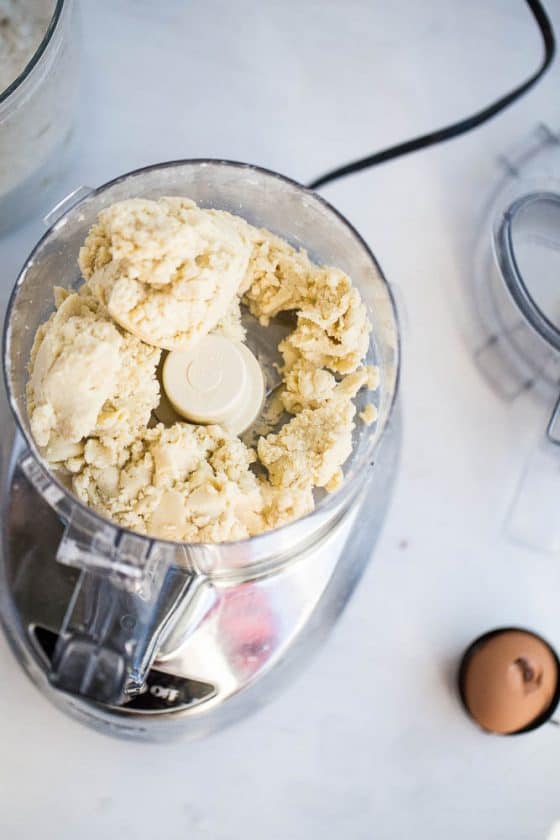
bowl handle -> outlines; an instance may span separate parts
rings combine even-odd
[[[157,654],[168,655],[189,636],[216,602],[215,590],[206,572],[213,564],[202,547],[152,540],[115,527],[79,505],[49,477],[30,453],[26,451],[18,462],[27,478],[57,512],[66,525],[56,556],[59,563],[79,569],[80,575],[67,607],[51,662],[49,680],[58,689],[111,705],[125,704],[131,697],[142,692],[149,671]]]
[[[83,534],[76,522],[69,522],[59,547],[57,557],[60,562],[81,568],[81,573],[68,606],[54,653],[49,680],[58,689],[111,705],[119,705],[142,691],[147,675],[158,652],[166,643],[179,620],[193,611],[193,605],[205,601],[208,609],[213,600],[213,588],[207,577],[191,567],[183,547],[169,551],[167,544],[152,543],[142,563],[134,565],[130,561],[130,544],[122,560],[117,546],[112,561],[95,553],[95,549],[89,544],[83,554]],[[128,533],[126,542],[137,539]],[[185,556],[177,559],[177,550]]]

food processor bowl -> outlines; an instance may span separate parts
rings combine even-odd
[[[50,216],[57,219],[34,249],[20,273],[9,304],[4,333],[4,366],[9,401],[20,432],[15,463],[17,494],[39,496],[46,520],[48,508],[56,513],[59,537],[53,535],[56,577],[66,569],[66,603],[59,597],[57,628],[41,626],[40,645],[50,687],[79,701],[122,712],[147,711],[141,703],[163,701],[159,711],[211,706],[250,683],[281,658],[309,619],[328,586],[352,529],[358,532],[356,517],[375,472],[382,481],[371,511],[374,533],[368,530],[368,543],[373,545],[388,498],[395,466],[394,456],[381,458],[396,397],[399,366],[399,334],[392,294],[371,252],[352,226],[322,198],[291,180],[258,167],[224,161],[198,160],[166,163],[131,172],[95,190],[80,189]],[[76,287],[81,283],[77,254],[100,209],[130,197],[156,198],[167,195],[187,196],[201,206],[237,213],[254,225],[267,228],[295,246],[305,248],[314,261],[342,268],[360,291],[373,327],[366,362],[380,367],[380,384],[375,396],[379,417],[372,427],[357,420],[353,435],[353,452],[344,466],[344,480],[338,491],[318,497],[315,511],[278,529],[238,542],[214,544],[167,542],[129,531],[87,509],[46,465],[31,436],[26,408],[27,366],[36,329],[53,312],[53,286]],[[212,626],[195,657],[200,697],[190,685],[186,703],[184,686],[167,690],[161,686],[161,673],[174,680],[182,666],[176,659]],[[225,649],[244,632],[252,633],[264,625],[268,655],[244,656],[232,664]],[[263,328],[253,321],[246,338],[265,366],[274,361],[279,337],[274,326]],[[226,658],[229,677],[217,687],[211,668],[222,669]],[[158,675],[156,698],[145,689],[155,668]],[[346,568],[344,589],[350,591],[357,574]],[[366,403],[366,395],[358,394],[358,412]],[[13,505],[6,519],[13,520],[19,514]]]

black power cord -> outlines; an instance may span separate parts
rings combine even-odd
[[[443,128],[393,146],[330,171],[311,182],[308,186],[315,189],[335,180],[399,157],[462,135],[491,119],[523,95],[541,78],[551,64],[555,54],[556,46],[554,34],[549,18],[539,0],[526,0],[541,34],[544,47],[544,56],[540,67],[530,78],[507,94],[475,114]]]

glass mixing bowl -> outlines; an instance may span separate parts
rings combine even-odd
[[[155,649],[160,647],[173,622],[168,617],[185,608],[188,593],[197,591],[196,582],[217,577],[244,580],[271,573],[315,544],[339,522],[363,489],[375,466],[376,452],[388,424],[396,394],[399,366],[399,334],[392,294],[371,251],[353,227],[319,195],[282,176],[253,166],[222,161],[198,160],[165,163],[132,172],[89,192],[63,213],[34,248],[18,278],[7,311],[4,338],[4,370],[11,407],[27,448],[20,463],[31,482],[66,523],[66,531],[58,551],[58,560],[83,569],[97,599],[103,599],[105,617],[110,601],[112,614],[137,613],[127,642],[134,641],[135,654],[133,667],[128,663],[128,678],[140,683]],[[375,395],[378,411],[378,421],[370,427],[358,421],[353,434],[353,452],[344,466],[344,481],[337,491],[319,498],[314,512],[280,528],[243,541],[217,544],[182,544],[153,539],[123,529],[82,505],[43,461],[30,432],[26,408],[27,366],[35,332],[53,311],[53,285],[76,286],[81,280],[77,262],[78,251],[99,211],[117,201],[138,196],[154,198],[166,195],[186,195],[202,206],[221,209],[241,215],[256,226],[268,228],[297,247],[304,247],[314,261],[340,267],[350,276],[365,302],[373,328],[366,361],[380,368],[380,386]],[[185,569],[185,586],[169,587],[168,602],[161,606],[161,586],[170,570]],[[270,328],[271,356],[276,352],[277,338]],[[372,396],[358,395],[358,411]],[[119,625],[119,650],[126,648]],[[267,335],[261,327],[259,337]]]
[[[0,90],[0,233],[25,220],[34,208],[47,203],[68,164],[78,83],[78,53],[76,15],[73,0],[42,0],[51,17],[42,41],[19,76],[4,91]]]

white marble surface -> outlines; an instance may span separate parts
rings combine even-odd
[[[324,838],[543,840],[560,813],[558,790],[560,734],[550,726],[521,738],[503,739],[482,736],[464,716],[453,693],[452,677],[461,648],[481,631],[505,623],[533,626],[560,645],[560,569],[556,558],[531,553],[506,541],[502,522],[517,481],[548,409],[528,396],[509,406],[500,402],[478,376],[461,332],[463,287],[470,277],[469,238],[482,201],[495,173],[495,157],[542,119],[560,128],[559,65],[537,89],[490,125],[465,138],[325,188],[324,194],[351,219],[370,243],[391,281],[399,287],[406,311],[402,398],[405,415],[404,451],[396,495],[374,561],[335,632],[310,669],[262,711],[238,725],[203,742],[153,746],[117,742],[85,730],[50,707],[22,675],[2,638],[0,645],[0,833],[2,840],[89,840],[120,837],[297,840]],[[142,164],[179,157],[218,156],[257,162],[305,181],[333,165],[457,118],[503,91],[532,71],[540,56],[538,36],[521,0],[478,0],[468,3],[355,0],[160,2],[149,0],[82,0],[84,64],[80,157],[65,186],[96,184]],[[5,300],[18,268],[42,229],[37,219],[0,242],[1,294]],[[560,2],[545,3],[560,28]]]

